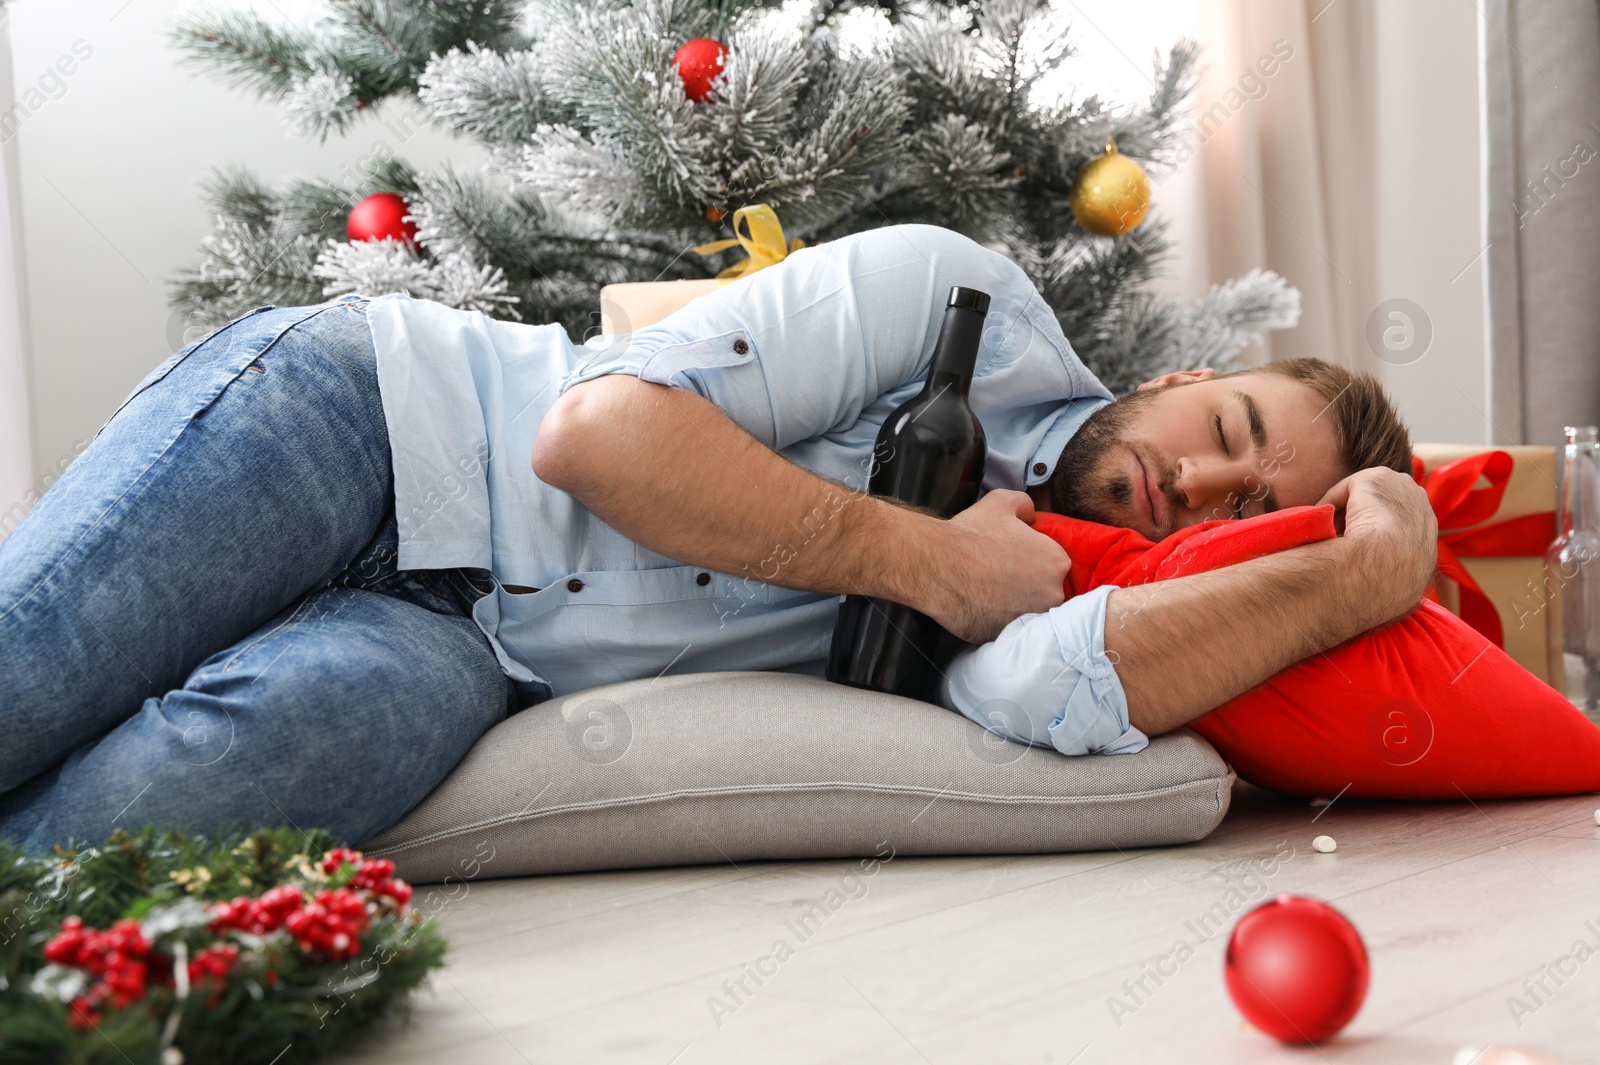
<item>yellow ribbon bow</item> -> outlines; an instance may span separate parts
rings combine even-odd
[[[731,280],[780,262],[790,253],[805,246],[803,240],[796,238],[786,245],[780,222],[772,208],[764,203],[742,207],[735,211],[732,223],[735,237],[695,246],[691,250],[703,256],[716,254],[738,245],[742,246],[749,257],[732,265],[717,275],[719,279]],[[748,234],[740,232],[741,221],[748,225]]]

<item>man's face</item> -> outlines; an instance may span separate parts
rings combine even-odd
[[[1051,484],[1051,509],[1073,517],[1135,529],[1153,541],[1205,520],[1251,516],[1286,507],[1314,504],[1346,474],[1341,467],[1334,419],[1324,400],[1308,386],[1278,374],[1240,374],[1217,378],[1209,371],[1161,377],[1094,413],[1064,448]]]

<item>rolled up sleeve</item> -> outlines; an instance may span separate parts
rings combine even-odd
[[[1107,599],[1115,586],[1108,585],[1074,598],[1050,611],[1017,617],[990,643],[963,649],[949,663],[939,689],[939,702],[1009,740],[1056,750],[1066,755],[1136,753],[1148,745],[1148,737],[1129,723],[1126,695],[1103,643]]]

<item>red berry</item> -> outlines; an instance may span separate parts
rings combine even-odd
[[[325,874],[334,875],[344,863],[360,864],[362,857],[360,853],[346,848],[336,847],[327,852],[321,863],[321,869]]]
[[[295,937],[302,951],[335,959],[355,956],[360,951],[359,934],[368,926],[370,919],[365,903],[360,896],[347,888],[324,890],[302,908],[286,918],[284,928]]]
[[[100,1018],[96,1001],[88,995],[83,995],[73,1000],[69,1013],[69,1023],[74,1029],[82,1031],[97,1026]]]
[[[88,937],[83,930],[81,918],[73,916],[63,920],[60,932],[47,943],[43,949],[43,955],[47,960],[56,964],[68,966],[77,966],[82,964],[81,960],[88,942]]]
[[[189,961],[188,972],[190,983],[196,985],[209,982],[216,985],[216,990],[208,999],[208,1006],[213,1006],[219,1001],[228,978],[239,957],[238,947],[232,944],[216,944],[200,951]]]

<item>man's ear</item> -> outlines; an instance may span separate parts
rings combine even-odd
[[[1167,386],[1172,384],[1191,383],[1212,379],[1216,376],[1215,370],[1208,367],[1198,370],[1174,372],[1159,376],[1138,385],[1136,391]]]

